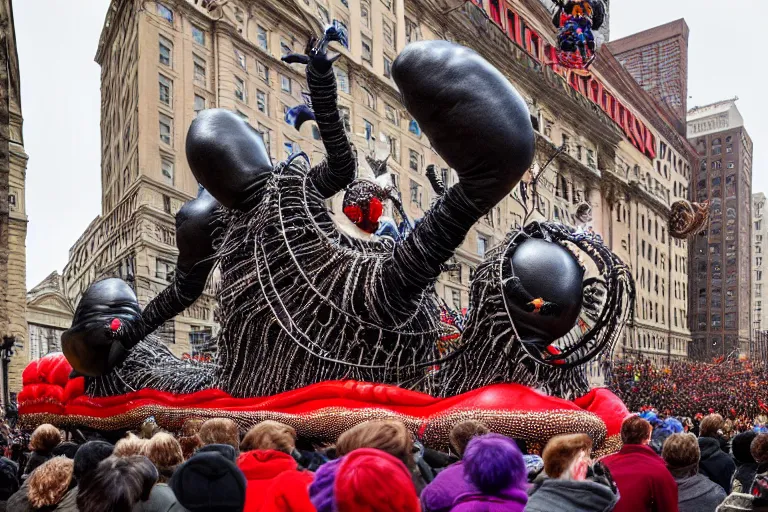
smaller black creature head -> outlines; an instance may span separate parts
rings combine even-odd
[[[95,377],[109,373],[113,368],[124,361],[133,345],[143,336],[144,324],[136,295],[129,285],[117,278],[109,278],[97,282],[90,286],[80,301],[76,310],[71,328],[62,334],[62,350],[77,375]]]

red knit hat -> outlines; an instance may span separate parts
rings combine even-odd
[[[334,489],[338,512],[420,512],[420,505],[410,473],[401,461],[383,451],[367,448],[361,448],[348,454],[338,469]]]

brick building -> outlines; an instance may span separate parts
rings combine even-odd
[[[687,93],[687,61],[689,28],[683,18],[675,21],[616,40],[609,42],[610,50],[635,79],[651,96],[672,121],[678,132],[684,135],[686,131]]]
[[[691,109],[688,114],[688,137],[700,157],[700,164],[691,180],[693,199],[699,202],[709,199],[711,208],[708,228],[697,234],[691,243],[691,288],[690,301],[692,346],[689,352],[692,358],[707,360],[716,356],[746,354],[750,353],[752,271],[751,262],[752,230],[752,143],[736,105],[736,98]],[[762,270],[762,256],[755,255],[755,271]]]

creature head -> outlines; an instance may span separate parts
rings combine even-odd
[[[112,278],[99,281],[90,286],[78,304],[71,327],[62,334],[62,349],[67,359],[78,374],[89,376],[97,376],[105,374],[125,359],[135,340],[141,339],[144,327],[137,298],[130,286],[120,279]]]
[[[186,149],[187,159],[193,174],[199,183],[224,206],[247,212],[259,202],[265,186],[273,171],[272,162],[260,133],[241,118],[232,112],[220,108],[201,111],[190,127],[187,137]],[[219,136],[224,133],[228,135],[224,138]]]
[[[634,285],[628,268],[593,234],[575,231],[559,224],[533,223],[521,230],[511,233],[501,245],[490,251],[485,262],[478,267],[471,289],[473,307],[470,311],[463,337],[468,340],[483,339],[505,344],[504,357],[519,364],[508,370],[516,381],[544,387],[553,394],[566,395],[587,386],[583,365],[611,348],[620,335],[622,326],[632,308],[634,297]],[[585,269],[579,261],[581,257],[593,260],[599,277],[585,277]]]
[[[362,230],[368,233],[375,233],[378,227],[378,223],[383,211],[383,203],[387,197],[387,191],[374,182],[360,179],[354,182],[347,190],[344,196],[343,205],[344,214],[358,227]]]

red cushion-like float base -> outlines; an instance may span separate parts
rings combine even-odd
[[[235,398],[220,389],[209,389],[190,394],[178,395],[154,389],[147,389],[112,397],[90,397],[84,394],[84,378],[69,379],[70,366],[62,354],[51,354],[29,364],[23,374],[24,387],[18,396],[20,417],[27,424],[50,422],[65,426],[76,425],[107,429],[136,428],[150,414],[165,428],[179,428],[186,418],[224,416],[233,418],[244,428],[263,419],[276,419],[293,425],[301,435],[332,441],[337,435],[356,423],[374,418],[393,417],[400,419],[427,441],[436,446],[445,446],[451,426],[462,419],[480,419],[493,430],[538,444],[559,433],[586,432],[593,436],[598,447],[611,450],[616,448],[621,422],[629,414],[622,401],[607,389],[596,389],[574,401],[548,396],[520,384],[495,384],[450,398],[438,398],[394,386],[350,381],[328,381],[267,397]]]

